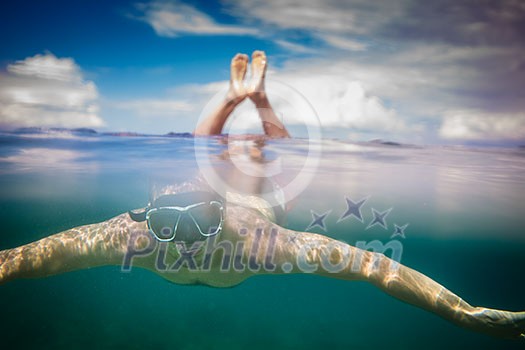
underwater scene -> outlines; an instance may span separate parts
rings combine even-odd
[[[0,302],[3,321],[0,333],[4,348],[75,349],[142,349],[402,349],[413,348],[436,349],[522,349],[524,341],[499,339],[459,327],[431,313],[395,299],[368,282],[334,279],[307,273],[254,276],[232,288],[174,284],[138,266],[124,272],[119,265],[89,268],[39,279],[19,279],[0,285]],[[403,145],[391,142],[353,142],[327,139],[315,142],[301,139],[259,141],[257,148],[288,199],[283,227],[297,231],[315,232],[355,246],[376,241],[385,246],[393,242],[398,261],[437,281],[472,305],[515,311],[525,311],[525,200],[525,148]],[[0,134],[0,250],[17,247],[71,228],[103,221],[148,204],[152,187],[159,183],[187,181],[208,168],[246,167],[246,159],[235,160],[232,151],[258,141],[249,140],[199,139],[190,135],[138,136],[133,137],[66,130],[28,130]],[[345,215],[349,202],[360,203],[358,215]]]

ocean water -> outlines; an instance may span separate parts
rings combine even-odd
[[[208,349],[359,349],[456,348],[513,349],[523,348],[524,342],[497,339],[462,329],[434,315],[398,301],[365,282],[350,282],[309,275],[256,276],[233,288],[219,289],[202,286],[182,286],[170,283],[150,272],[137,268],[124,274],[117,265],[72,272],[43,279],[13,281],[0,287],[2,348],[75,349],[105,348]],[[473,305],[512,310],[525,310],[525,149],[407,146],[375,142],[361,143],[327,140],[311,143],[306,140],[275,140],[267,143],[262,150],[278,169],[284,187],[301,173],[307,173],[309,182],[299,181],[299,192],[291,204],[286,227],[304,232],[312,221],[311,211],[320,214],[327,212],[326,229],[316,226],[310,230],[353,244],[359,241],[399,241],[403,248],[401,262],[431,277]],[[0,135],[0,249],[12,248],[72,227],[106,220],[125,211],[146,205],[153,182],[170,180],[177,183],[191,177],[200,170],[198,159],[206,154],[218,155],[231,148],[215,138],[204,145],[190,137],[122,137],[61,131]],[[351,217],[337,222],[346,208],[345,197],[355,201],[366,199],[362,208],[363,222]],[[373,212],[388,212],[384,225],[367,226],[374,220]],[[317,155],[317,166],[302,167],[313,152]],[[405,226],[405,237],[393,236],[396,226]],[[222,166],[222,158],[216,157],[214,166]]]

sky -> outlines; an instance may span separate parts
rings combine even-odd
[[[276,112],[290,130],[302,136],[309,127],[320,127],[323,138],[339,138],[359,141],[377,138],[419,144],[525,144],[525,0],[444,0],[426,1],[404,0],[377,1],[367,0],[301,0],[150,1],[105,1],[99,0],[53,1],[18,1],[0,3],[0,128],[7,129],[32,126],[77,128],[86,127],[101,131],[126,131],[144,133],[191,132],[199,120],[222,99],[228,83],[230,59],[236,54],[264,50],[268,57],[267,91]],[[227,126],[227,133],[261,130],[254,107],[246,100]]]

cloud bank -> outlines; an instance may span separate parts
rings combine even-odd
[[[171,1],[154,1],[136,5],[134,18],[148,24],[158,36],[174,38],[185,36],[228,36],[216,39],[233,46],[238,42],[246,45],[245,35],[268,41],[270,67],[268,89],[274,105],[286,123],[298,126],[309,111],[299,107],[287,93],[271,82],[281,82],[305,98],[315,109],[323,127],[365,135],[389,135],[400,141],[433,142],[472,140],[508,140],[525,141],[525,2],[517,0],[474,2],[467,0],[440,0],[429,3],[412,0],[371,1],[365,0],[313,0],[306,3],[294,0],[224,0],[218,4]],[[108,120],[119,121],[122,129],[136,122],[135,127],[149,131],[187,131],[193,128],[203,107],[228,82],[216,82],[176,86],[176,95],[169,91],[162,97],[114,101],[99,98],[95,84],[84,79],[81,68],[70,58],[58,58],[49,53],[30,57],[10,65],[0,75],[0,126],[35,126],[98,127],[104,124],[99,112],[99,101]],[[239,122],[240,127],[259,126],[259,121],[247,102],[239,112],[250,114]]]
[[[446,114],[439,132],[442,137],[448,139],[454,139],[480,141],[487,140],[521,140],[525,134],[525,113],[505,114],[489,114],[483,111],[469,110],[464,111],[452,111]]]
[[[213,18],[191,6],[178,1],[166,2],[154,2],[146,4],[138,4],[137,9],[142,13],[137,18],[149,24],[159,36],[174,37],[185,34],[204,35],[253,35],[258,32],[254,29],[246,27],[220,24],[215,22]]]
[[[525,2],[517,0],[474,2],[467,0],[440,0],[429,3],[411,0],[371,1],[365,0],[313,0],[306,3],[294,0],[223,0],[220,11],[234,19],[230,25],[218,24],[211,15],[189,4],[178,2],[155,2],[141,9],[144,17],[160,36],[174,36],[186,34],[215,35],[252,35],[267,40],[288,51],[288,55],[278,72],[273,77],[289,84],[303,94],[320,114],[322,124],[327,127],[345,127],[354,132],[366,131],[391,132],[402,139],[408,135],[417,135],[418,141],[435,142],[454,140],[525,140],[525,121],[521,116],[525,106]],[[289,109],[283,115],[294,121],[293,111]],[[255,125],[256,119],[247,118],[242,123]]]
[[[32,56],[7,66],[7,73],[0,73],[0,122],[0,127],[21,127],[34,126],[57,127],[99,127],[104,125],[104,121],[98,116],[98,94],[94,82],[84,80],[80,67],[71,58],[58,58],[50,53]]]

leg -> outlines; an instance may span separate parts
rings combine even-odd
[[[232,59],[231,66],[230,88],[225,99],[217,109],[200,124],[195,128],[194,134],[199,136],[208,135],[220,135],[228,117],[239,103],[240,104],[247,96],[243,83],[243,80],[246,72],[248,60],[248,56],[242,54],[238,54]]]
[[[252,81],[248,90],[248,95],[255,105],[258,111],[266,135],[272,137],[291,137],[282,123],[275,114],[265,92],[265,83],[264,85],[267,63],[267,59],[265,53],[261,51],[254,51],[252,55]]]

